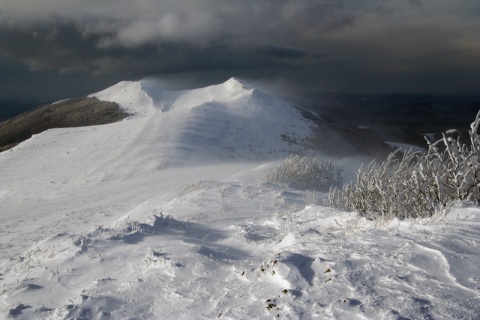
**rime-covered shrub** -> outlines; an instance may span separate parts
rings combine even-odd
[[[316,157],[307,157],[296,155],[290,155],[277,166],[268,171],[265,176],[266,181],[272,183],[285,184],[293,188],[304,190],[310,190],[327,191],[332,187],[340,187],[342,183],[342,169],[334,165],[329,161]]]
[[[470,143],[467,145],[460,142],[459,137],[451,137],[444,133],[443,138],[433,143],[429,143],[428,151],[424,154],[418,154],[411,152],[407,152],[402,155],[397,152],[392,153],[380,164],[373,162],[366,166],[358,169],[356,182],[348,184],[341,188],[335,187],[330,190],[330,205],[353,211],[357,211],[363,216],[372,219],[384,216],[396,216],[402,218],[428,217],[452,203],[460,201],[478,203],[480,199],[480,139],[479,135],[480,111],[469,130]]]

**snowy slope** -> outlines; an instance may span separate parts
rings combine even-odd
[[[228,160],[234,161],[274,159],[305,150],[314,124],[301,116],[299,111],[285,102],[248,87],[233,78],[223,84],[194,90],[169,92],[158,89],[152,81],[122,82],[92,96],[115,102],[134,115],[122,122],[106,126],[98,126],[49,130],[33,137],[14,150],[0,155],[5,182],[16,180],[16,184],[4,184],[0,186],[0,199],[13,195],[17,200],[35,195],[38,188],[44,189],[46,198],[75,186],[93,185],[114,179],[121,179],[150,173],[166,167],[191,164],[209,163]],[[32,181],[29,177],[37,177]]]
[[[480,312],[480,209],[472,207],[456,209],[432,220],[367,222],[353,213],[338,212],[332,208],[310,204],[311,194],[264,182],[263,175],[273,162],[289,153],[307,150],[313,124],[287,103],[267,95],[233,78],[224,84],[187,91],[164,91],[154,81],[122,82],[92,96],[117,103],[133,115],[122,122],[101,126],[49,130],[0,155],[0,318],[37,319],[408,319],[477,319]]]
[[[135,118],[139,121],[145,121],[140,138],[148,141],[135,141],[137,150],[131,153],[141,152],[144,158],[154,157],[150,166],[174,165],[201,161],[235,159],[252,160],[277,158],[293,152],[303,152],[309,144],[308,140],[313,134],[312,128],[316,126],[312,121],[304,118],[299,111],[286,102],[249,87],[233,77],[224,83],[204,88],[184,91],[167,91],[159,89],[154,80],[144,80],[137,82],[123,82],[93,95],[101,100],[117,102],[126,112],[147,117],[149,119]]]

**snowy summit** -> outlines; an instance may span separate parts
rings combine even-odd
[[[132,120],[140,123],[142,142],[136,145],[137,149],[135,153],[141,153],[143,158],[154,157],[159,165],[167,163],[176,164],[195,161],[226,159],[237,159],[249,160],[278,158],[278,156],[293,153],[304,152],[310,143],[309,139],[313,134],[312,129],[315,125],[312,121],[303,117],[300,111],[288,103],[245,85],[234,77],[224,83],[203,88],[183,91],[169,91],[161,90],[155,80],[144,80],[136,82],[122,82],[98,93],[91,95],[101,100],[117,102],[123,110],[137,116]]]
[[[115,102],[131,116],[120,122],[87,127],[52,129],[37,135],[0,155],[0,317],[23,319],[434,319],[479,319],[480,309],[480,208],[474,207],[453,209],[434,219],[368,221],[353,212],[349,213],[316,204],[323,195],[265,181],[265,174],[290,154],[316,154],[319,141],[333,149],[342,147],[338,140],[328,134],[331,130],[288,103],[232,78],[224,83],[204,88],[180,91],[163,90],[155,79],[120,83],[90,96],[100,100]],[[356,159],[336,159],[348,169]]]

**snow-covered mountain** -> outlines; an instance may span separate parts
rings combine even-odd
[[[351,146],[321,119],[235,79],[222,84],[193,90],[165,91],[154,81],[122,82],[92,96],[117,103],[131,115],[125,121],[100,126],[54,129],[41,133],[0,155],[0,317],[24,319],[361,319],[445,318],[450,319],[476,319],[480,313],[480,209],[473,207],[453,210],[447,216],[429,220],[369,222],[354,213],[339,212],[333,208],[311,204],[314,194],[264,182],[264,172],[289,153],[317,152],[320,146],[343,149]],[[351,160],[340,159],[348,167]]]
[[[191,164],[203,164],[229,160],[234,162],[277,159],[292,153],[306,152],[315,125],[311,120],[304,118],[298,109],[283,101],[267,95],[256,89],[249,88],[234,78],[224,83],[206,88],[183,91],[166,91],[159,89],[154,81],[122,82],[98,93],[91,95],[102,100],[115,102],[132,116],[124,121],[106,126],[97,126],[49,130],[30,139],[11,152],[2,155],[6,181],[19,180],[17,184],[0,186],[0,199],[12,194],[17,198],[33,194],[31,187],[40,188],[54,192],[76,185],[80,186],[93,185],[107,180],[141,175],[167,167]],[[55,156],[56,166],[49,162]],[[29,177],[37,177],[33,183]]]
[[[105,181],[134,177],[176,166],[209,164],[220,162],[268,161],[281,159],[292,153],[304,153],[318,151],[335,154],[338,150],[347,150],[351,154],[359,148],[381,149],[381,140],[376,137],[363,138],[356,134],[350,139],[361,138],[367,142],[352,143],[340,135],[340,131],[323,119],[296,108],[289,103],[244,84],[233,77],[224,83],[198,89],[179,91],[162,90],[160,85],[154,80],[144,80],[133,82],[122,82],[90,96],[106,101],[116,102],[124,112],[131,114],[125,121],[104,126],[52,129],[34,136],[14,150],[1,155],[5,181],[18,180],[15,184],[0,186],[0,200],[12,195],[17,199],[31,196],[38,187],[50,194],[78,186],[96,185]],[[50,164],[53,156],[57,165]],[[33,181],[28,177],[36,177]]]
[[[144,158],[153,157],[151,165],[160,166],[167,164],[176,164],[195,161],[235,159],[252,160],[277,158],[286,154],[304,152],[311,144],[313,129],[316,125],[313,121],[304,117],[301,112],[290,104],[246,85],[232,77],[224,83],[203,88],[183,91],[167,91],[159,89],[154,80],[144,80],[137,82],[122,82],[94,95],[101,100],[117,102],[127,113],[144,116],[148,121],[138,117],[139,121],[144,121],[141,134],[141,141],[137,144],[135,152],[141,152]]]

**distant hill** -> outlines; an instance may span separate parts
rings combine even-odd
[[[337,117],[351,124],[373,132],[387,140],[425,146],[426,142],[423,136],[427,134],[444,132],[449,129],[467,130],[480,108],[480,96],[443,95],[421,95],[399,94],[373,95],[326,94],[311,96],[305,100],[309,101],[305,105],[311,110],[317,113]]]
[[[118,121],[123,119],[128,115],[120,110],[116,103],[100,101],[95,98],[77,98],[63,101],[55,104],[50,104],[39,107],[21,114],[11,119],[0,122],[0,151],[4,151],[31,137],[32,135],[40,133],[48,129],[54,128],[75,127],[104,124]]]
[[[311,110],[322,113],[341,115],[346,119],[350,119],[359,125],[386,124],[408,124],[422,126],[426,125],[434,128],[456,125],[468,124],[472,121],[480,107],[480,96],[443,95],[445,96],[399,94],[370,95],[326,94],[312,96],[306,99],[304,106]]]

